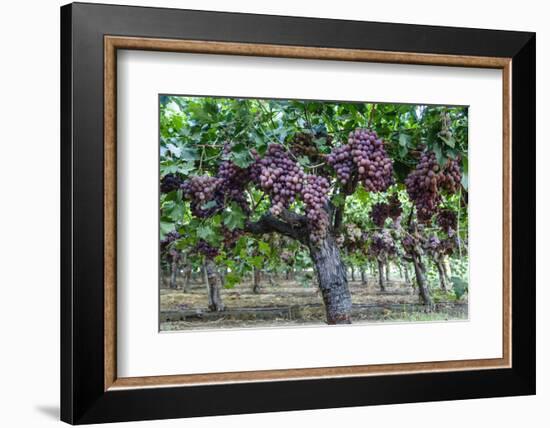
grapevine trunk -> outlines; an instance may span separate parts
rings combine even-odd
[[[253,269],[253,293],[259,293],[260,291],[261,271],[255,267]]]
[[[442,291],[447,291],[446,276],[445,271],[442,260],[438,260],[436,263],[440,283],[440,287]]]
[[[384,270],[384,263],[382,260],[378,260],[378,269],[379,283],[380,289],[381,291],[385,291],[385,287]]]
[[[325,307],[327,320],[327,324],[347,324],[351,323],[351,313],[352,303],[346,275],[346,269],[333,236],[329,233],[326,238],[317,244],[310,244],[310,248],[311,256],[315,266],[318,280],[318,284],[322,295]]]
[[[432,302],[427,285],[425,274],[425,267],[422,261],[419,256],[418,257],[414,257],[413,261],[415,272],[416,280],[418,287],[420,296],[424,305],[428,306],[428,310],[432,306]]]
[[[176,283],[177,278],[178,266],[177,259],[173,256],[170,266],[170,282],[169,286],[172,290],[177,288],[177,281]]]
[[[207,287],[209,310],[218,312],[225,310],[220,294],[220,277],[215,264],[212,259],[207,258],[204,263],[205,281]]]

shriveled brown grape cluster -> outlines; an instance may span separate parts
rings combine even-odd
[[[360,181],[366,190],[377,192],[386,190],[394,182],[392,173],[393,169],[393,162],[386,153],[383,142],[374,131],[367,129],[359,128],[350,133],[348,137],[348,143],[334,149],[332,153],[328,156],[327,161],[334,169],[340,182],[345,185],[356,177],[359,183]]]
[[[461,174],[458,160],[453,159],[449,159],[442,169],[437,161],[436,156],[433,151],[424,151],[421,155],[420,159],[416,167],[405,180],[407,191],[410,198],[416,206],[418,219],[424,223],[430,220],[433,215],[436,211],[441,199],[440,191],[443,190],[452,193],[456,192],[459,188],[461,179]]]
[[[290,144],[290,149],[292,153],[296,158],[304,156],[308,157],[311,162],[320,163],[323,161],[323,157],[315,143],[315,139],[322,138],[326,139],[325,144],[329,146],[331,145],[333,140],[332,136],[319,132],[315,133],[309,132],[301,132],[296,134],[289,140]]]
[[[297,195],[301,193],[305,173],[298,163],[292,160],[282,146],[278,144],[270,144],[264,157],[256,161],[252,169],[252,177],[262,189],[265,192],[271,197],[272,205],[269,211],[275,215],[279,215],[295,201]]]
[[[305,178],[301,191],[301,197],[305,205],[305,212],[308,219],[308,227],[311,241],[316,244],[323,240],[326,236],[327,231],[329,224],[328,212],[324,209],[328,202],[328,198],[329,184],[328,180],[323,177],[309,174]]]

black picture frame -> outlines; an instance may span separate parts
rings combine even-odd
[[[73,424],[78,424],[339,407],[523,395],[535,393],[535,39],[535,33],[259,15],[75,3],[61,7],[61,420]],[[359,49],[436,54],[503,57],[512,59],[512,368],[395,375],[226,384],[216,385],[133,389],[104,391],[104,242],[104,163],[103,136],[104,35],[109,35]]]

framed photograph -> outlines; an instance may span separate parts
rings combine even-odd
[[[76,424],[535,394],[535,37],[533,33],[75,3],[61,7],[61,232],[61,419]]]

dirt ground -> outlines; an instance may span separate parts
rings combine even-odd
[[[221,294],[226,309],[221,312],[210,312],[207,308],[208,304],[205,285],[201,283],[191,284],[190,289],[184,293],[182,289],[160,289],[160,331],[167,331],[197,329],[238,328],[257,327],[274,327],[298,325],[317,325],[325,323],[325,314],[321,296],[317,286],[303,286],[295,281],[280,279],[270,284],[268,280],[262,281],[260,293],[253,293],[251,282],[244,282],[231,289],[222,289]],[[352,316],[353,322],[387,322],[464,320],[468,318],[468,309],[466,297],[457,302],[452,293],[443,293],[434,290],[435,307],[429,312],[420,304],[419,297],[413,288],[402,280],[390,281],[385,292],[381,292],[375,279],[368,277],[366,285],[359,281],[349,282],[353,305]]]

